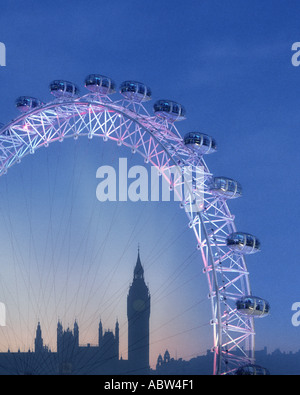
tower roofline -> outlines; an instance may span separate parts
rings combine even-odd
[[[138,252],[137,261],[134,270],[134,279],[139,278],[144,278],[144,271],[143,267],[141,263],[140,254],[140,248],[138,244]]]

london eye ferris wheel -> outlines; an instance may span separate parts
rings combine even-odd
[[[267,316],[270,309],[269,303],[260,297],[252,295],[245,256],[260,251],[260,243],[257,236],[237,230],[227,202],[243,195],[240,183],[225,176],[214,176],[210,171],[205,161],[205,156],[217,152],[217,145],[215,139],[199,131],[191,131],[182,137],[177,127],[178,122],[185,119],[185,110],[183,106],[171,100],[158,100],[154,103],[152,116],[147,109],[147,103],[152,97],[151,90],[145,84],[135,81],[126,81],[121,84],[119,90],[120,96],[115,99],[116,85],[112,79],[98,74],[91,74],[84,80],[88,93],[81,96],[77,86],[69,81],[55,80],[49,86],[54,99],[46,104],[33,97],[22,96],[17,99],[16,104],[21,113],[17,118],[0,128],[0,175],[6,174],[9,168],[28,154],[33,154],[39,147],[47,147],[50,143],[71,137],[75,139],[81,136],[86,136],[90,139],[98,137],[104,141],[111,140],[142,156],[145,162],[156,167],[174,191],[184,184],[185,192],[180,204],[187,216],[188,225],[194,234],[199,255],[208,284],[208,296],[211,306],[211,324],[213,335],[212,350],[214,354],[213,374],[262,374],[266,371],[255,364],[255,340],[254,318]],[[197,171],[200,167],[202,171],[200,178]]]

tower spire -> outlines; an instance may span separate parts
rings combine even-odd
[[[37,329],[36,329],[35,346],[35,353],[43,351],[43,341],[41,328],[40,321],[38,321]]]
[[[144,270],[141,263],[140,254],[140,246],[138,243],[138,251],[136,264],[134,270],[134,278],[129,290],[127,298],[128,335],[128,359],[130,367],[133,371],[138,371],[142,374],[148,372],[149,366],[149,329],[150,307],[150,296],[148,288],[145,283],[144,278]]]
[[[137,260],[134,271],[134,279],[143,279],[144,275],[144,270],[141,263],[140,256],[140,247],[138,243],[138,253]]]

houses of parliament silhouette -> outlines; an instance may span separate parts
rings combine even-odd
[[[79,325],[75,319],[73,330],[64,330],[62,323],[58,320],[57,329],[57,352],[52,352],[44,345],[41,324],[37,324],[34,346],[34,351],[22,352],[12,352],[0,353],[0,375],[21,374],[27,375],[88,374],[102,375],[107,374],[150,374],[149,357],[149,330],[150,308],[150,293],[144,279],[144,270],[140,258],[140,254],[138,249],[138,255],[133,275],[133,280],[130,286],[127,298],[128,340],[128,360],[119,357],[119,322],[115,323],[115,332],[104,330],[100,319],[98,333],[98,346],[89,345],[83,346],[79,345]]]

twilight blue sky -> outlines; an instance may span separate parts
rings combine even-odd
[[[300,69],[291,64],[292,44],[300,40],[299,17],[300,6],[297,0],[172,0],[157,1],[125,0],[27,1],[13,0],[0,5],[0,41],[6,44],[8,66],[0,68],[0,122],[7,123],[18,115],[13,103],[19,95],[31,95],[46,101],[51,100],[47,85],[54,79],[65,79],[77,83],[84,94],[83,81],[88,73],[98,73],[110,76],[119,84],[128,78],[144,82],[152,89],[153,99],[168,98],[182,103],[187,111],[187,119],[178,126],[181,133],[196,129],[215,136],[220,150],[206,160],[214,175],[224,175],[240,180],[244,190],[244,197],[229,204],[238,228],[257,235],[261,240],[262,252],[247,259],[253,293],[265,298],[271,303],[271,316],[257,323],[256,347],[296,351],[300,348],[300,329],[291,325],[291,305],[300,300],[299,275],[299,183]],[[11,345],[18,344],[22,322],[28,322],[28,339],[20,341],[24,347],[31,347],[37,317],[41,320],[47,344],[55,337],[56,312],[60,314],[66,325],[72,325],[76,314],[86,337],[81,341],[93,343],[92,335],[96,337],[98,316],[104,317],[104,326],[113,328],[116,317],[121,321],[122,351],[126,357],[126,324],[123,316],[126,305],[126,294],[136,256],[137,242],[141,243],[141,257],[153,299],[152,310],[152,361],[168,347],[172,355],[185,358],[204,352],[211,344],[208,301],[202,302],[207,293],[206,282],[196,258],[193,235],[185,231],[185,216],[175,208],[161,204],[111,204],[104,209],[95,199],[96,171],[101,164],[115,164],[119,155],[127,155],[115,147],[103,148],[99,141],[91,145],[84,141],[80,144],[69,142],[54,145],[24,160],[21,166],[13,167],[5,179],[0,179],[1,216],[1,256],[5,296],[0,296],[7,305],[14,299],[9,315],[14,323],[15,335],[3,334]],[[51,276],[61,280],[61,299],[53,300],[49,283]],[[88,263],[95,260],[86,273],[86,277],[78,275],[82,262]],[[47,316],[42,303],[35,309],[29,306],[44,300],[54,317]],[[82,302],[69,301],[70,294],[77,292],[80,281],[84,283],[76,297]],[[179,269],[186,260],[189,264],[181,274]],[[90,302],[93,307],[89,313],[84,301]],[[28,277],[34,289],[25,287]],[[54,244],[57,255],[51,256]],[[90,229],[89,239],[83,238]]]

